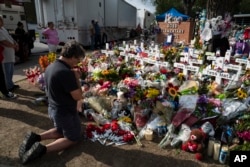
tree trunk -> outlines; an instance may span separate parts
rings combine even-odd
[[[184,6],[185,14],[189,16],[191,13],[192,8],[196,1],[197,0],[183,0],[183,1]]]

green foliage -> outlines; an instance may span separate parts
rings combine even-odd
[[[241,132],[241,131],[250,130],[250,113],[247,113],[245,114],[241,117],[240,117],[235,125],[235,130]]]
[[[226,12],[230,12],[232,15],[238,13],[250,13],[250,1],[248,0],[209,0],[211,1],[205,0],[195,0],[195,4],[193,5],[192,9],[188,15],[193,18],[195,17],[196,13],[201,11],[203,9],[207,9],[207,11],[208,11],[219,14]],[[151,0],[151,2],[155,5],[156,9],[156,14],[161,14],[173,7],[175,8],[182,13],[185,13],[185,7],[183,3],[183,0]],[[206,4],[209,2],[212,4],[208,5]],[[140,0],[143,1],[147,1],[145,0]]]
[[[238,145],[233,148],[232,150],[237,151],[249,151],[250,149],[250,142],[245,142],[241,145]]]
[[[242,0],[240,3],[238,8],[241,9],[236,13],[240,13],[249,14],[250,12],[250,1],[248,0]]]

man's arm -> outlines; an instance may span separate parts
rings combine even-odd
[[[71,91],[70,93],[73,98],[73,99],[77,101],[82,99],[83,98],[82,95],[83,94],[80,82],[79,78],[80,80],[81,72],[79,70],[75,69],[73,69],[76,79],[76,82],[78,86],[78,89]]]
[[[2,40],[1,42],[0,40],[0,44],[6,47],[8,47],[16,49],[18,48],[18,44],[14,41],[14,44],[10,42],[7,40]]]

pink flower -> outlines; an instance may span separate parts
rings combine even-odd
[[[246,141],[250,141],[250,130],[245,130],[247,131],[237,132],[237,135],[241,138]]]

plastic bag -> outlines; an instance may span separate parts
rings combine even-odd
[[[222,115],[228,120],[232,119],[242,114],[248,110],[249,106],[248,104],[243,102],[243,101],[232,99],[227,99],[225,100],[224,100],[222,104],[223,108],[223,110]]]

